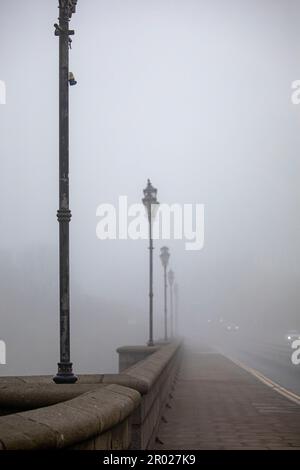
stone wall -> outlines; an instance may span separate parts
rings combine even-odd
[[[150,355],[159,350],[160,346],[124,346],[117,349],[119,356],[119,371],[120,373],[138,362],[142,361]]]
[[[146,390],[141,397],[141,402],[133,414],[132,419],[132,449],[147,449],[153,446],[157,433],[158,428],[166,406],[170,400],[170,396],[175,384],[176,377],[179,367],[181,352],[181,344],[178,342],[162,346],[150,356],[125,370],[124,374],[136,379],[143,380],[146,386]]]
[[[105,385],[76,397],[57,404],[19,413],[15,413],[0,417],[0,450],[28,450],[69,448],[76,449],[127,449],[131,442],[131,427],[129,423],[130,417],[140,402],[140,393],[134,390],[117,385]]]
[[[109,449],[149,449],[153,444],[164,409],[169,400],[179,366],[181,346],[179,342],[153,347],[151,355],[145,354],[144,359],[140,360],[141,355],[136,356],[137,347],[119,348],[119,355],[126,350],[128,364],[134,364],[124,369],[121,374],[80,375],[77,383],[70,385],[55,385],[50,376],[6,377],[0,378],[0,442],[0,450],[27,449]],[[129,349],[133,349],[133,358],[129,357]],[[140,346],[140,351],[145,348]]]

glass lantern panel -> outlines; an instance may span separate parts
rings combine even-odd
[[[151,217],[152,223],[155,219],[159,208],[159,203],[152,203],[151,206]]]

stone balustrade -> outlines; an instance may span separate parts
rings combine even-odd
[[[59,449],[63,448],[80,449],[147,449],[153,445],[159,423],[169,399],[179,365],[181,348],[180,341],[153,347],[150,356],[148,347],[127,347],[119,348],[121,374],[101,374],[80,375],[77,383],[70,385],[56,385],[50,376],[0,377],[0,440],[0,450],[25,449]],[[124,364],[132,364],[125,369]]]

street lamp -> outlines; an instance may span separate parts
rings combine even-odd
[[[174,287],[175,306],[175,336],[178,336],[178,326],[179,320],[178,315],[179,297],[179,291],[177,282],[175,282]]]
[[[73,74],[69,72],[69,50],[72,41],[70,37],[75,32],[69,29],[69,22],[72,16],[76,11],[77,0],[59,0],[59,24],[55,24],[55,35],[59,37],[59,209],[57,212],[57,217],[59,224],[59,268],[60,300],[60,361],[58,364],[58,371],[56,375],[53,379],[55,383],[75,383],[78,379],[73,373],[72,364],[70,360],[70,308],[69,267],[69,225],[71,218],[71,212],[69,208],[69,85],[74,85],[75,80]]]
[[[173,287],[175,276],[174,277],[174,272],[171,270],[169,270],[168,274],[168,278],[170,289],[170,310],[171,328],[171,337],[175,336],[174,335],[174,321],[173,302]]]
[[[162,247],[161,250],[160,257],[164,271],[164,337],[165,341],[168,341],[168,333],[167,326],[168,328],[167,313],[167,268],[170,256],[169,249],[168,247]]]
[[[143,191],[144,196],[142,200],[145,207],[148,219],[149,225],[149,337],[148,346],[154,346],[153,337],[153,251],[152,226],[159,204],[157,200],[157,190],[152,185],[148,178],[147,187]]]

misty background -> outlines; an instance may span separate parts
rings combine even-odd
[[[70,68],[79,84],[70,89],[70,206],[73,217],[70,225],[71,261],[71,355],[75,372],[114,372],[117,368],[116,347],[126,344],[144,344],[148,334],[148,243],[144,241],[99,241],[96,237],[96,209],[100,203],[117,204],[120,195],[127,195],[129,204],[139,202],[148,177],[157,189],[159,202],[205,204],[205,245],[202,251],[186,251],[184,241],[156,241],[154,255],[154,317],[156,339],[163,334],[163,274],[159,258],[159,248],[167,243],[171,251],[170,266],[174,269],[180,296],[180,332],[188,338],[203,334],[208,320],[220,318],[239,323],[241,331],[282,335],[289,329],[300,329],[300,230],[299,203],[300,106],[291,105],[291,83],[300,78],[300,1],[294,0],[79,0],[70,28],[75,30],[70,58]],[[6,105],[0,105],[0,192],[1,235],[0,256],[0,336],[7,344],[7,366],[0,366],[0,374],[55,373],[59,355],[58,254],[58,224],[56,218],[58,203],[58,38],[54,36],[54,24],[58,18],[57,0],[0,0],[0,79],[5,81],[7,89]]]

